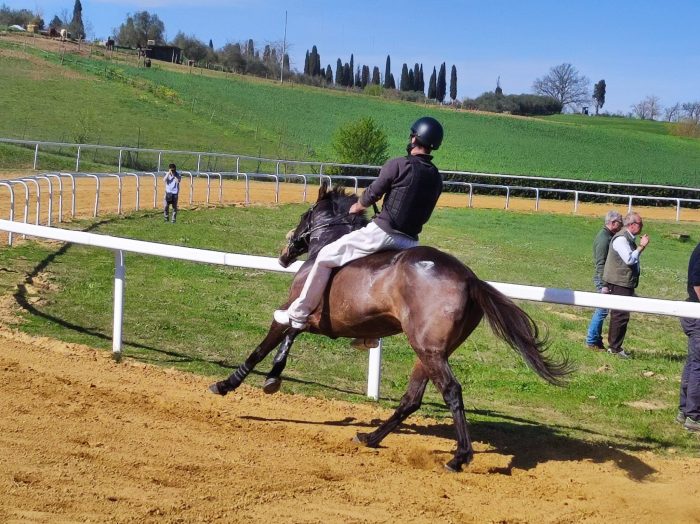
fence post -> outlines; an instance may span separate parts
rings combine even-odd
[[[35,146],[35,151],[34,155],[33,168],[35,170],[37,170],[38,162],[38,156],[39,146],[38,142]]]
[[[114,288],[113,336],[112,356],[115,361],[120,361],[122,354],[121,348],[122,338],[123,313],[124,297],[125,273],[125,267],[124,252],[121,250],[115,250],[115,265]]]
[[[79,172],[80,159],[81,151],[81,146],[78,146],[77,150],[76,163],[76,169],[75,167],[76,172]]]
[[[122,159],[122,152],[123,152],[120,148],[119,152],[118,167],[118,173],[121,173]]]
[[[379,400],[379,393],[381,377],[381,361],[382,339],[379,339],[378,345],[369,350],[368,382],[367,391],[367,396],[375,400]]]

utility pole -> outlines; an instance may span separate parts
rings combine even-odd
[[[286,43],[287,21],[287,12],[285,9],[285,16],[284,35],[282,52],[281,63],[280,82],[283,83],[284,63],[285,56],[286,50]]]

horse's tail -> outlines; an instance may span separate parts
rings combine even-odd
[[[531,317],[510,299],[489,284],[475,277],[469,283],[471,299],[475,301],[481,308],[495,334],[520,353],[527,364],[542,378],[555,385],[562,385],[564,377],[572,371],[567,358],[559,362],[554,361],[546,356],[548,346],[547,335],[540,337],[539,329]]]

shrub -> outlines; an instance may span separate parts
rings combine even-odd
[[[363,117],[339,128],[333,137],[332,146],[336,154],[336,159],[339,163],[373,165],[381,165],[387,160],[388,140],[385,132],[372,117]]]

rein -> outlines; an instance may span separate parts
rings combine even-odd
[[[353,225],[359,215],[347,213],[336,216],[329,220],[315,225],[310,224],[307,230],[304,231],[296,237],[291,238],[288,242],[288,246],[290,246],[303,242],[309,245],[313,233],[315,232],[324,230],[332,227]],[[354,217],[350,220],[347,220],[350,216]]]

